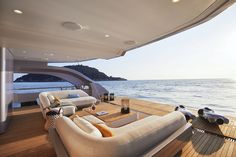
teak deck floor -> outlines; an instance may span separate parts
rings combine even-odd
[[[49,143],[47,133],[43,128],[45,122],[42,116],[39,106],[34,105],[36,106],[23,107],[14,111],[11,117],[11,121],[9,127],[5,133],[0,135],[0,156],[3,157],[9,156],[14,157],[55,157],[56,155],[51,144]]]
[[[48,142],[47,132],[43,130],[44,120],[42,116],[41,112],[38,106],[32,106],[28,107],[23,107],[13,112],[11,123],[6,133],[0,135],[0,157],[12,156],[27,157],[27,156],[40,157],[55,157],[56,155],[49,141]],[[200,130],[194,129],[194,133],[191,139],[185,146],[182,151],[175,156],[187,157],[198,156],[217,156],[222,157],[227,156],[232,157],[236,157],[236,142],[233,140],[224,138],[213,134],[205,133]],[[173,111],[174,107],[167,105],[160,104],[141,100],[131,99],[131,108],[142,113],[149,114],[153,114],[161,116]],[[229,135],[233,135],[233,132],[235,132],[235,120],[233,124],[229,124],[233,127],[222,126],[222,132]],[[119,99],[111,103],[119,104]],[[201,122],[196,122],[202,127]],[[204,127],[199,129],[204,130]]]

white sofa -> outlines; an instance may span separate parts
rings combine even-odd
[[[59,112],[59,109],[62,108],[62,112],[61,112],[63,116],[69,116],[75,114],[76,108],[75,106],[65,106],[61,107],[57,107],[51,108],[49,106],[50,110],[55,110],[53,111]],[[46,113],[49,111],[47,107],[46,109],[42,104],[38,98],[36,100],[38,105],[39,105],[44,118],[46,119]]]
[[[115,136],[111,137],[96,137],[89,134],[85,132],[80,128],[70,119],[66,117],[62,117],[56,120],[56,129],[51,129],[49,132],[50,139],[51,139],[56,151],[58,157],[100,157],[109,157],[138,156],[142,156],[146,154],[154,154],[159,151],[169,143],[185,132],[187,128],[190,135],[191,133],[190,126],[186,122],[185,118],[182,113],[176,111],[162,117],[155,116],[151,116],[129,124],[119,128],[109,128],[114,132]]]
[[[39,94],[39,101],[40,99],[39,106],[40,104],[45,118],[45,110],[43,109],[50,107],[50,101],[48,95],[52,95],[57,98],[60,99],[60,102],[66,104],[71,104],[77,107],[77,108],[81,108],[85,107],[90,106],[95,103],[96,103],[97,99],[89,95],[83,91],[78,89],[79,90],[67,90],[55,91],[43,92]],[[74,112],[73,106],[63,106],[62,109],[63,111],[63,115],[67,115],[74,114],[71,112]],[[69,93],[70,94],[77,94],[80,96],[77,98],[68,98]],[[59,107],[55,108],[52,109],[56,110],[60,108]]]

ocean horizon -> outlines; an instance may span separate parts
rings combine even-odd
[[[115,93],[115,96],[124,96],[161,103],[175,106],[178,105],[184,105],[188,108],[192,108],[197,109],[207,107],[214,109],[218,113],[226,115],[231,115],[235,116],[236,110],[236,81],[232,79],[165,79],[167,80],[138,80],[116,81],[98,81],[101,85],[105,87],[110,93]],[[23,88],[36,88],[59,87],[52,89],[30,90],[22,90],[25,92],[39,92],[49,90],[58,90],[62,86],[71,86],[71,84],[67,82],[14,82],[14,92],[23,92],[16,89]]]

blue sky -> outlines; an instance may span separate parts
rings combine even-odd
[[[236,79],[236,20],[235,16],[236,10],[236,4],[213,19],[201,25],[186,31],[149,45],[127,52],[125,56],[108,60],[104,60],[100,59],[91,61],[81,62],[79,64],[87,65],[96,68],[110,76],[118,76],[126,78],[130,80],[160,79],[187,79],[210,78],[229,78]],[[67,65],[69,64],[52,64],[59,66]]]

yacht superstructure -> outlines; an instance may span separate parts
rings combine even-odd
[[[56,1],[52,0],[36,1],[38,0],[0,0],[0,62],[1,66],[0,105],[0,133],[4,133],[8,125],[8,116],[11,111],[11,107],[14,102],[14,97],[12,85],[14,72],[49,74],[62,78],[79,88],[83,85],[88,85],[90,88],[90,95],[97,97],[102,93],[106,92],[106,89],[80,73],[66,69],[54,67],[49,67],[46,63],[75,62],[96,59],[109,59],[122,56],[128,51],[165,38],[189,29],[210,20],[229,7],[234,4],[235,0],[158,0],[143,1],[139,0],[119,1],[104,0],[96,1],[70,0],[66,1],[60,0]],[[22,100],[19,95],[18,99]]]

